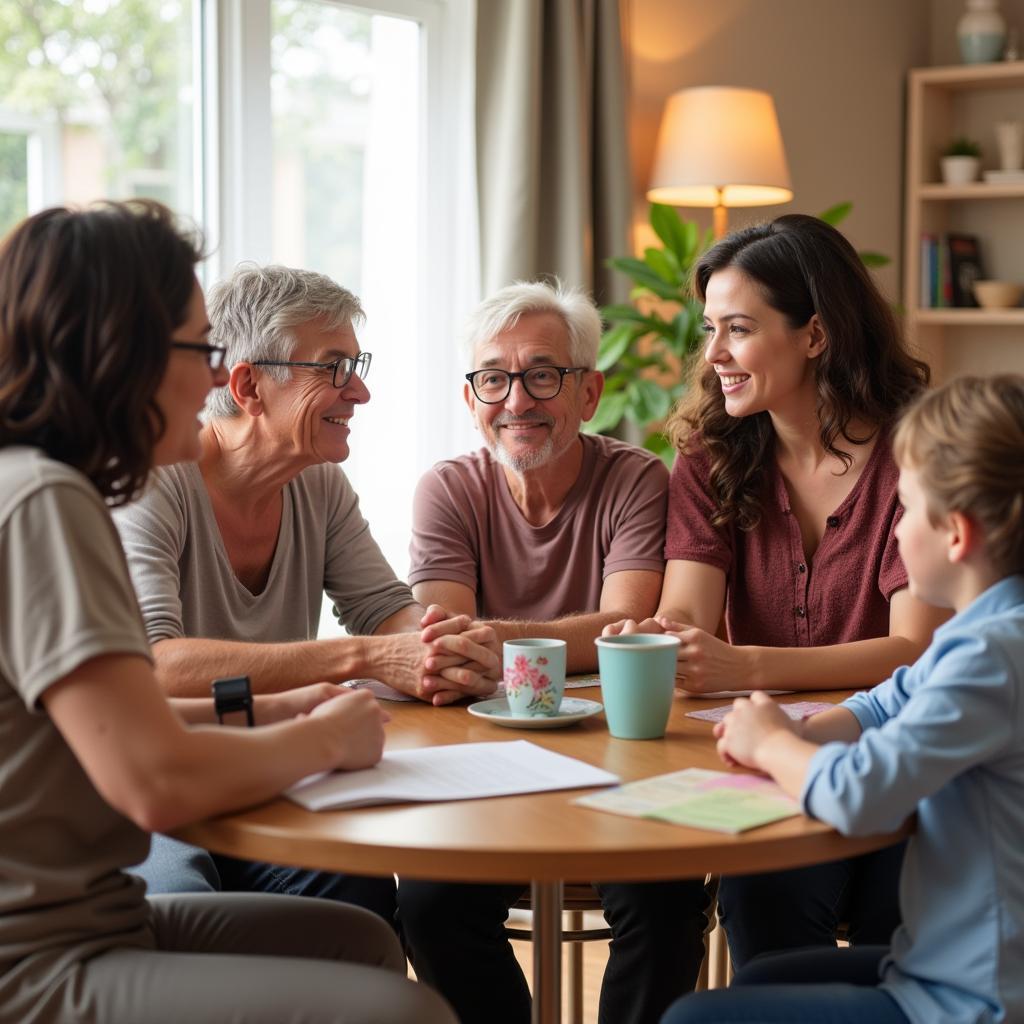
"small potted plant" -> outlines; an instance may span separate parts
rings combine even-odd
[[[940,161],[943,181],[950,185],[961,185],[970,183],[976,180],[980,166],[981,149],[979,144],[965,137],[960,137],[953,140],[944,151]]]

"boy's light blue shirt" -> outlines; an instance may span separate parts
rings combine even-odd
[[[883,986],[914,1024],[1024,1021],[1024,675],[1024,575],[1002,579],[935,632],[932,644],[913,666],[901,668],[887,681],[844,702],[865,730],[856,744],[827,743],[813,756],[801,798],[806,812],[848,834],[866,834],[893,829],[916,810],[919,822],[907,850],[899,887],[903,922],[893,936],[891,956],[882,963]]]

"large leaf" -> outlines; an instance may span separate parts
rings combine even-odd
[[[681,283],[681,274],[678,264],[670,254],[665,250],[652,247],[647,247],[644,253],[645,262],[664,282],[674,288],[678,288]]]
[[[657,236],[676,257],[680,265],[685,266],[688,260],[688,246],[687,233],[683,222],[674,208],[663,204],[651,203],[649,220]]]
[[[633,323],[645,323],[648,317],[635,307],[625,303],[602,306],[599,311],[602,318],[605,322],[612,324],[617,321],[625,321]]]
[[[699,234],[697,226],[695,222],[688,220],[683,223],[686,247],[685,256],[681,261],[682,265],[688,270],[692,265],[696,257],[699,253]]]
[[[839,203],[820,213],[818,218],[831,225],[835,226],[842,222],[851,212],[853,204],[849,201]]]
[[[627,395],[624,391],[614,392],[610,394],[606,391],[602,396],[597,411],[592,419],[583,425],[583,429],[589,433],[600,433],[614,428],[621,422],[628,402]]]
[[[620,323],[609,330],[601,337],[596,367],[599,371],[603,372],[615,365],[629,348],[637,335],[637,329],[634,325],[627,323]]]
[[[631,257],[614,258],[609,261],[610,265],[631,277],[634,281],[637,287],[632,290],[633,295],[638,295],[638,289],[652,293],[661,298],[680,302],[679,288],[669,284],[650,268],[644,261]]]
[[[648,434],[643,441],[643,447],[659,456],[666,465],[671,469],[675,458],[675,450],[668,438],[662,431],[655,431]]]
[[[691,338],[693,333],[693,312],[688,306],[680,310],[674,318],[673,323],[674,333],[672,341],[673,350],[680,359],[684,358],[689,352],[692,346]]]
[[[646,378],[638,378],[627,384],[626,391],[629,401],[626,411],[627,416],[640,425],[663,419],[670,410],[672,402],[670,393],[656,382]]]

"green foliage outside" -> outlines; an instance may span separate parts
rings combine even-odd
[[[199,111],[198,87],[193,82],[192,0],[0,0],[0,236],[26,215],[28,196],[27,136],[16,128],[4,131],[2,111],[57,125],[62,140],[79,131],[102,148],[103,174],[89,198],[150,195],[187,214],[192,208],[192,128]],[[322,269],[358,292],[362,250],[362,138],[368,120],[373,20],[371,14],[308,0],[272,0],[270,55],[274,153],[296,157],[306,264]],[[70,194],[83,195],[73,162],[62,171],[77,186]]]
[[[55,118],[60,123],[94,126],[104,134],[108,196],[124,195],[122,184],[131,171],[173,168],[179,160],[191,158],[178,147],[190,145],[190,132],[179,132],[180,111],[191,106],[192,98],[186,85],[191,81],[191,3],[179,0],[0,0],[0,101],[6,109],[44,119]],[[23,197],[5,192],[0,198],[0,234],[25,213]]]
[[[0,235],[21,218],[27,209],[27,150],[24,136],[17,134],[0,133]]]
[[[583,428],[591,433],[610,432],[626,420],[644,432],[643,444],[670,465],[675,454],[662,428],[664,420],[685,392],[689,363],[703,346],[703,306],[691,293],[691,278],[696,262],[714,241],[710,228],[701,235],[695,223],[680,217],[674,207],[651,203],[649,219],[661,246],[646,248],[642,259],[627,257],[609,259],[608,264],[632,280],[631,303],[602,306],[601,313],[607,326],[600,343],[597,368],[606,374],[605,390],[595,416]],[[847,217],[853,205],[847,202],[835,205],[818,216],[834,227]],[[886,265],[890,258],[880,253],[862,250],[859,255],[866,266],[874,268]]]

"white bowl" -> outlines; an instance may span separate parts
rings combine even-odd
[[[1003,309],[1017,307],[1024,292],[1024,285],[1007,281],[991,280],[974,280],[973,285],[973,290],[976,299],[983,308],[996,309]]]

